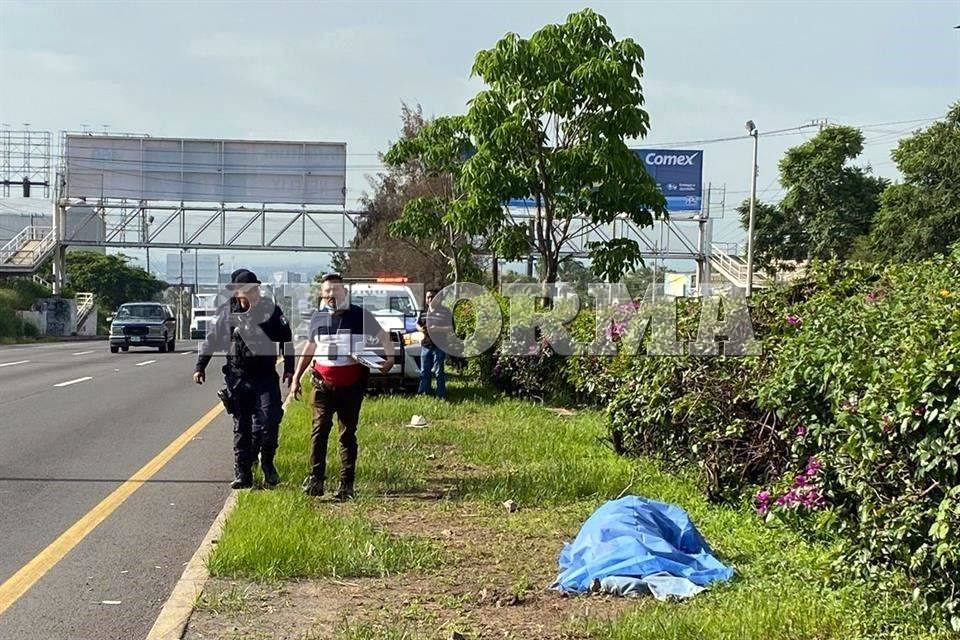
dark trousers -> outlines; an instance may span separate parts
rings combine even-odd
[[[313,477],[320,482],[325,481],[327,445],[335,413],[339,423],[339,444],[341,465],[340,474],[340,483],[351,488],[354,482],[358,450],[357,429],[362,402],[366,387],[366,375],[360,381],[352,385],[333,388],[324,384],[314,377],[314,390],[311,398],[313,410],[311,454],[310,460]]]
[[[279,427],[283,414],[279,377],[275,372],[251,378],[245,376],[227,381],[234,390],[237,404],[233,417],[234,421],[234,449],[235,461],[238,468],[245,471],[252,468],[259,456],[266,460],[272,460],[278,447]]]

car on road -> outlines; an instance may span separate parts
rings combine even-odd
[[[130,347],[149,347],[156,348],[162,353],[175,350],[176,328],[175,314],[171,306],[154,302],[123,303],[114,315],[107,319],[111,321],[109,343],[111,352],[128,351]]]

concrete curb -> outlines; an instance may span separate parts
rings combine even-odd
[[[210,576],[206,564],[213,546],[219,540],[226,520],[236,505],[237,499],[237,491],[231,491],[223,507],[185,569],[168,599],[163,606],[153,626],[145,640],[181,640],[191,617],[197,596],[202,593],[204,587]],[[288,393],[282,404],[285,411],[293,400],[293,395]]]
[[[170,596],[163,606],[153,626],[147,635],[145,640],[180,640],[191,617],[196,598],[202,591],[209,577],[206,563],[214,544],[218,541],[222,533],[224,523],[236,504],[237,492],[232,490],[223,507],[181,575]]]

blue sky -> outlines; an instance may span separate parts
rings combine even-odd
[[[93,128],[168,136],[332,140],[348,143],[348,200],[359,195],[377,164],[375,153],[397,136],[400,102],[421,103],[428,114],[457,113],[482,86],[469,72],[474,55],[510,30],[528,36],[545,23],[562,21],[568,13],[589,6],[606,16],[618,37],[634,37],[646,50],[645,92],[652,131],[642,145],[740,135],[746,119],[753,119],[761,131],[793,127],[823,117],[833,122],[865,125],[940,116],[960,95],[960,11],[960,2],[615,2],[331,3],[17,2],[1,0],[0,9],[0,122],[49,130]],[[749,186],[750,141],[704,145],[705,180],[728,187],[728,207],[743,198]],[[897,176],[888,154],[897,137],[921,124],[870,127],[864,162],[883,176]],[[776,164],[785,149],[809,137],[809,133],[761,139],[759,185],[763,199],[777,199]],[[717,240],[739,240],[741,233],[732,222],[717,224]]]

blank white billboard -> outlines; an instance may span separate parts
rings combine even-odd
[[[220,140],[67,134],[64,148],[66,197],[95,199],[110,198],[192,202],[341,205],[345,203],[346,143]]]

